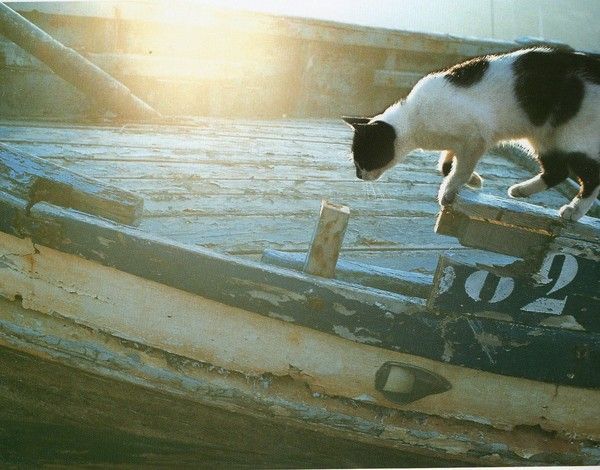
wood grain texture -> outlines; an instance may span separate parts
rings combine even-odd
[[[0,231],[31,238],[34,243],[79,256],[122,271],[222,303],[362,343],[481,370],[547,382],[597,388],[600,384],[600,375],[595,368],[586,366],[583,373],[573,373],[581,367],[581,361],[572,346],[585,340],[593,351],[600,347],[600,338],[581,331],[548,330],[538,334],[529,326],[509,323],[493,318],[479,318],[475,321],[458,313],[441,317],[426,309],[422,300],[393,293],[325,279],[316,278],[243,260],[159,238],[136,229],[122,226],[43,203],[37,204],[27,216],[19,202],[0,195]],[[489,338],[503,347],[490,349]],[[514,342],[521,344],[519,348],[510,347]],[[587,362],[595,353],[584,357]]]
[[[137,224],[142,216],[143,199],[129,192],[68,170],[54,163],[46,161],[0,143],[0,185],[3,191],[27,201],[29,207],[41,201],[46,201],[64,207],[68,207],[119,222],[130,224]]]
[[[204,118],[175,121],[170,125],[82,126],[36,123],[13,123],[0,126],[0,137],[12,146],[139,195],[145,200],[141,227],[151,233],[178,241],[257,259],[266,248],[306,253],[310,240],[305,227],[312,227],[322,197],[349,206],[353,214],[341,254],[343,260],[366,262],[378,266],[433,274],[438,256],[448,249],[469,251],[451,238],[433,234],[435,216],[439,210],[435,195],[442,178],[435,169],[436,153],[417,152],[375,184],[356,181],[349,155],[352,133],[341,121],[321,120],[279,120],[273,121],[212,119]],[[525,179],[530,174],[499,155],[485,155],[478,169],[485,179],[483,192],[501,196],[514,180]],[[554,208],[560,207],[567,200],[557,192],[549,191],[535,196],[531,201]],[[468,251],[482,260],[490,256],[482,252]]]
[[[67,318],[43,314],[23,308],[18,302],[0,299],[0,368],[4,382],[0,392],[0,442],[6,442],[3,462],[29,465],[45,464],[183,466],[197,467],[198,460],[218,465],[249,464],[253,467],[296,466],[303,462],[308,466],[399,466],[471,464],[519,465],[537,463],[598,464],[597,444],[558,432],[550,434],[534,426],[518,426],[505,430],[463,419],[446,419],[411,410],[393,410],[321,394],[315,396],[302,381],[306,378],[291,369],[289,376],[247,375],[85,327]],[[539,411],[554,420],[556,405],[569,397],[569,390],[528,390],[517,405],[533,400],[527,412],[549,403]],[[482,393],[498,394],[497,388],[480,375],[459,383],[475,389],[474,402]],[[503,394],[486,404],[502,410]],[[78,449],[82,453],[61,453],[62,445],[67,450]]]

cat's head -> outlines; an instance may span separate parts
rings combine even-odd
[[[352,153],[357,177],[364,180],[369,181],[378,179],[385,171],[396,163],[396,133],[393,127],[388,123],[375,119],[360,117],[343,117],[342,119],[354,129],[354,133],[352,145]]]

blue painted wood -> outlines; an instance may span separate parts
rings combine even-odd
[[[600,333],[600,262],[561,252],[548,252],[540,270],[532,276],[518,275],[487,267],[462,262],[450,256],[440,257],[431,296],[427,305],[434,310],[446,313],[464,312],[476,315],[480,312],[498,312],[509,315],[510,321],[532,326],[551,326],[582,329],[589,332]]]
[[[457,312],[441,315],[426,309],[422,300],[333,280],[324,280],[289,270],[272,267],[155,237],[135,229],[45,203],[36,204],[28,215],[24,209],[24,203],[0,195],[0,230],[22,237],[29,237],[36,243],[97,262],[114,268],[258,314],[280,319],[354,341],[458,365],[496,373],[553,383],[595,388],[600,387],[600,335],[588,332],[536,327],[489,318],[477,318]]]
[[[143,199],[130,192],[115,187],[91,178],[80,175],[53,163],[38,158],[0,143],[0,190],[27,201],[29,206],[41,201],[46,201],[64,207],[69,207],[74,209],[103,217],[120,223],[133,224],[138,223],[141,217],[143,208]]]
[[[433,281],[433,276],[423,274],[397,270],[375,266],[367,264],[339,259],[336,265],[336,279],[410,296],[428,298]],[[263,252],[261,262],[273,265],[302,271],[307,255],[303,253],[292,253],[269,249]]]

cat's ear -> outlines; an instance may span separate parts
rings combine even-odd
[[[342,118],[346,124],[347,124],[354,129],[356,129],[358,125],[362,125],[366,124],[370,122],[371,118],[365,117],[357,117],[343,116]]]

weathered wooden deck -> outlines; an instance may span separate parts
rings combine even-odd
[[[6,122],[0,125],[0,141],[30,154],[51,160],[72,170],[134,192],[144,198],[144,214],[140,226],[143,230],[184,243],[204,246],[236,255],[259,258],[265,248],[306,253],[317,219],[321,198],[350,206],[351,216],[340,259],[351,260],[408,271],[431,273],[435,270],[438,256],[447,249],[467,251],[455,239],[435,234],[433,229],[438,206],[435,199],[441,176],[436,172],[437,154],[415,154],[374,184],[357,181],[349,156],[351,132],[342,122],[327,120],[291,120],[265,121],[200,119],[165,125],[128,125],[121,127]],[[509,185],[530,176],[531,172],[500,156],[488,154],[477,168],[485,179],[483,192],[504,196]],[[558,209],[568,199],[557,191],[549,191],[530,198],[530,202]]]

